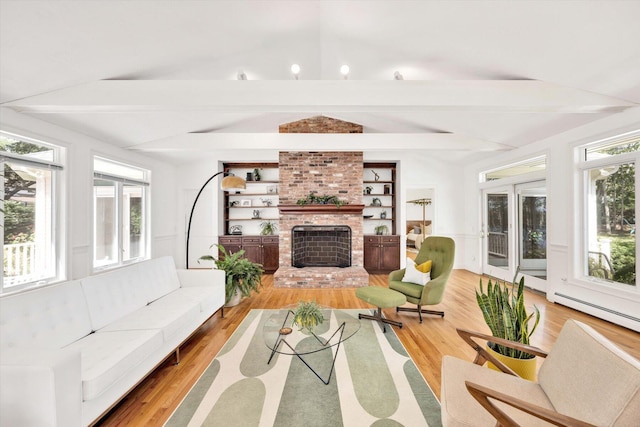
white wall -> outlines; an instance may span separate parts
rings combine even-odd
[[[579,277],[578,267],[581,210],[577,203],[579,176],[576,171],[574,158],[575,146],[640,128],[640,108],[635,108],[606,119],[602,119],[517,150],[495,156],[468,166],[464,174],[464,209],[466,216],[464,235],[466,250],[464,255],[463,268],[479,273],[481,269],[481,242],[479,230],[481,214],[481,195],[478,182],[478,174],[483,171],[519,161],[543,153],[547,154],[546,184],[547,188],[547,240],[548,244],[547,299],[564,304],[635,330],[640,330],[640,293],[636,287],[605,286],[592,283]]]
[[[150,247],[152,257],[171,255],[177,260],[176,253],[179,246],[177,221],[176,190],[176,172],[174,166],[114,146],[25,115],[19,114],[4,108],[0,120],[0,128],[5,131],[59,145],[66,148],[64,194],[66,198],[61,206],[62,222],[66,228],[64,237],[67,250],[63,255],[67,279],[75,279],[85,277],[92,274],[92,221],[93,215],[92,186],[93,178],[92,163],[94,155],[101,155],[107,158],[151,170],[151,192],[150,197],[152,216]]]

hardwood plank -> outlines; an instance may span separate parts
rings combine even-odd
[[[97,424],[102,426],[137,425],[162,425],[168,418],[240,323],[251,309],[278,308],[296,303],[300,300],[314,299],[320,304],[340,308],[373,308],[355,297],[355,290],[351,288],[319,289],[305,289],[273,288],[273,275],[265,275],[263,279],[264,287],[260,293],[243,300],[238,306],[225,309],[225,317],[221,318],[219,313],[208,320],[181,349],[181,363],[175,366],[171,357],[151,374],[118,405]],[[466,270],[454,270],[449,281],[444,301],[434,308],[446,311],[445,318],[426,315],[421,325],[416,313],[395,313],[394,309],[383,310],[386,317],[404,322],[403,329],[393,328],[438,398],[440,394],[440,382],[441,360],[444,355],[451,355],[467,360],[472,360],[475,354],[457,335],[455,328],[460,327],[490,333],[475,302],[475,290],[481,277]],[[539,329],[532,338],[532,344],[546,350],[551,349],[563,324],[571,317],[592,326],[633,356],[640,359],[640,334],[563,306],[550,303],[540,294],[527,291],[526,300],[528,307],[534,304],[542,311]],[[387,287],[387,275],[370,275],[370,285]]]

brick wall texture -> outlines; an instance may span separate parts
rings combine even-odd
[[[316,116],[289,123],[283,124],[279,126],[279,133],[363,133],[363,126],[357,124],[343,121],[324,116]]]

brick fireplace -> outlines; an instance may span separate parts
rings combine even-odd
[[[351,287],[368,286],[368,274],[364,268],[363,242],[364,244],[362,187],[363,177],[363,152],[279,152],[279,207],[280,211],[279,224],[279,238],[280,258],[279,267],[274,276],[274,287]],[[350,229],[351,265],[347,267],[335,266],[322,266],[294,267],[296,247],[292,245],[292,232],[295,227],[310,230],[314,227],[327,228],[337,227]],[[305,198],[311,191],[319,195],[334,195],[347,203],[339,208],[333,204],[325,205],[296,205],[297,200]]]

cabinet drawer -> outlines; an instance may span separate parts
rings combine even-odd
[[[255,237],[244,237],[242,238],[242,242],[243,244],[252,243],[261,243],[261,238],[257,236],[253,236]]]
[[[263,244],[264,243],[279,243],[279,237],[275,236],[271,236],[269,237],[262,237]]]
[[[383,236],[382,239],[382,243],[386,243],[399,244],[399,236]]]
[[[364,239],[365,244],[368,243],[379,243],[380,241],[380,237],[376,236],[365,236]]]
[[[219,237],[219,243],[223,245],[240,245],[241,243],[241,237],[221,237],[223,236]]]

